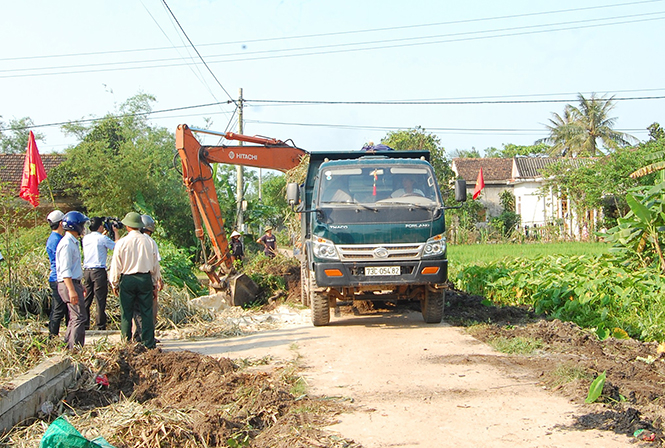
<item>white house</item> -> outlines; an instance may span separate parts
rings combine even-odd
[[[515,157],[510,159],[490,158],[484,159],[480,158],[468,159],[459,158],[453,159],[452,168],[457,175],[467,181],[467,191],[470,196],[474,190],[478,173],[482,167],[485,180],[485,188],[478,199],[486,207],[487,213],[486,220],[500,214],[502,210],[499,199],[501,192],[508,190],[515,194],[515,212],[520,215],[522,229],[531,229],[550,224],[558,224],[565,234],[577,236],[584,232],[582,222],[575,214],[573,208],[566,197],[560,197],[553,191],[546,192],[542,191],[545,179],[542,173],[544,168],[558,161],[562,161],[575,167],[588,163],[591,159],[585,158],[575,158],[569,159],[538,157]],[[598,216],[597,211],[590,211],[586,217],[587,222],[594,222]],[[509,172],[505,166],[510,166]]]

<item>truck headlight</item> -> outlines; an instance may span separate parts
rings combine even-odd
[[[330,241],[326,239],[322,238],[316,237],[313,242],[312,248],[314,256],[318,258],[337,260],[339,260],[339,256],[336,248],[334,244]]]
[[[439,256],[445,253],[446,249],[446,240],[443,234],[439,234],[427,240],[423,252],[423,258]]]

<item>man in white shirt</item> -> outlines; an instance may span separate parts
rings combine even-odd
[[[56,267],[59,295],[68,306],[70,318],[65,335],[65,340],[70,350],[83,346],[85,341],[85,324],[87,317],[81,280],[83,275],[81,263],[81,256],[78,239],[83,232],[84,225],[89,219],[79,211],[71,211],[64,215],[61,226],[65,230],[65,234],[59,243],[56,250]]]
[[[93,217],[90,221],[90,233],[84,236],[82,240],[84,260],[83,265],[83,276],[85,288],[85,304],[88,316],[86,324],[86,330],[90,328],[90,309],[94,298],[97,307],[96,326],[97,330],[106,330],[107,317],[105,312],[108,293],[107,258],[109,250],[113,250],[116,243],[101,232],[103,221],[102,217]],[[118,238],[117,228],[114,234],[117,242]]]
[[[109,279],[114,292],[119,295],[121,314],[121,335],[124,340],[132,340],[132,320],[134,309],[138,310],[141,317],[142,328],[141,341],[147,348],[155,348],[154,326],[152,305],[153,301],[153,291],[160,285],[161,277],[158,252],[152,239],[139,231],[143,226],[141,215],[135,212],[129,212],[121,222],[127,227],[128,233],[116,243],[109,273]]]
[[[414,188],[414,180],[409,177],[402,177],[402,188],[398,189],[391,194],[391,198],[406,196],[424,196],[424,193],[420,189]]]

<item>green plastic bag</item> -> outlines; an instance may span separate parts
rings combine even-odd
[[[101,436],[90,441],[81,435],[77,429],[61,416],[51,423],[44,434],[40,442],[40,448],[114,448]]]

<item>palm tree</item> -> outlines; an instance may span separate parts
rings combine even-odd
[[[611,151],[638,141],[635,137],[612,129],[616,121],[616,117],[609,117],[609,114],[614,107],[613,98],[597,97],[594,92],[588,100],[582,94],[578,94],[579,106],[565,105],[563,118],[554,112],[550,124],[546,126],[550,132],[550,136],[539,141],[552,144],[552,155],[571,156],[589,156],[593,157],[603,153],[599,146],[599,140],[604,149]]]
[[[549,155],[562,157],[574,155],[574,149],[578,135],[581,131],[572,115],[572,109],[570,105],[566,105],[562,116],[556,113],[552,113],[553,118],[549,119],[551,124],[546,126],[550,132],[550,136],[539,140],[535,143],[546,143],[552,145],[548,151]]]

